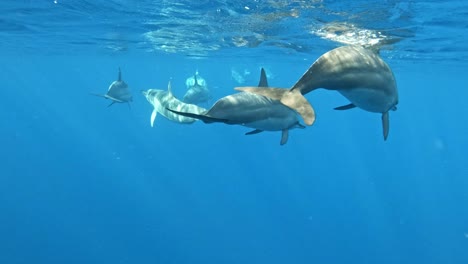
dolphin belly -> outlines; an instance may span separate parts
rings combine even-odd
[[[393,94],[387,94],[382,90],[378,90],[371,88],[359,87],[361,88],[345,89],[338,90],[339,94],[340,93],[356,106],[366,111],[380,113],[384,113],[388,111],[396,105],[397,100],[397,96]]]
[[[213,117],[229,120],[230,123],[235,124],[239,124],[248,127],[268,131],[280,131],[294,126],[299,122],[297,113],[293,110],[278,101],[269,99],[265,97],[246,93],[240,93],[243,99],[248,98],[252,99],[251,101],[247,100],[246,101],[240,100],[235,104],[227,104],[228,107],[222,108],[217,107],[208,111],[208,114]],[[229,96],[228,99],[232,99]]]
[[[248,123],[243,124],[244,126],[257,129],[259,130],[270,131],[280,131],[294,127],[295,125],[299,123],[299,121],[297,117],[297,114],[291,110],[286,110],[292,112],[285,116],[274,116],[260,120]]]
[[[274,131],[282,130],[293,126],[298,123],[298,118],[297,113],[277,100],[273,100],[264,96],[248,93],[239,93],[237,94],[230,95],[218,100],[215,104],[207,113],[208,116],[219,119],[228,120],[230,124],[237,124],[261,130]]]

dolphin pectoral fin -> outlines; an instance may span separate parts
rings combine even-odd
[[[263,132],[263,130],[257,129],[254,130],[246,133],[244,134],[246,135],[250,135],[257,134]]]
[[[150,121],[151,125],[152,128],[154,126],[154,122],[157,116],[157,112],[156,109],[154,109],[151,115]]]
[[[304,129],[307,127],[303,125],[298,122],[295,127],[300,129]]]
[[[346,110],[351,109],[357,107],[352,103],[338,107],[334,108],[334,110]]]
[[[310,126],[314,123],[315,119],[315,114],[314,110],[311,105],[308,101],[301,93],[298,89],[294,89],[294,90],[287,91],[281,99],[281,103],[282,103],[287,106],[299,113],[303,119],[305,124]]]
[[[389,114],[390,113],[386,112],[382,114],[382,118],[383,132],[384,140],[386,140],[388,136],[389,132]]]
[[[112,101],[107,107],[109,107],[113,105],[116,101]]]
[[[90,93],[90,95],[97,96],[98,97],[102,97],[107,99],[107,95],[103,94]]]
[[[177,111],[167,108],[166,107],[167,110],[176,114],[191,118],[198,119],[204,122],[205,123],[213,123],[217,122],[220,123],[233,124],[231,121],[230,123],[228,119],[226,119],[216,118],[205,115],[195,114],[194,113],[182,112]]]
[[[287,143],[288,139],[289,130],[287,129],[283,129],[282,131],[282,135],[280,143],[280,145],[283,145]]]

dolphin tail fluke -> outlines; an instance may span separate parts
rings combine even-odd
[[[334,108],[334,110],[346,110],[351,109],[357,107],[352,103],[338,107]]]
[[[261,73],[259,82],[258,86],[261,87],[268,87],[268,82],[266,74],[264,69],[262,66],[261,71]]]
[[[216,118],[205,115],[196,114],[192,113],[185,112],[181,112],[167,108],[166,109],[176,114],[191,118],[198,119],[204,122],[205,123],[214,123],[218,122],[229,124],[229,120],[225,119]]]
[[[280,145],[285,145],[287,143],[288,139],[289,130],[287,129],[283,129],[282,131],[282,135],[280,143]]]
[[[257,129],[254,130],[246,133],[244,134],[246,135],[250,135],[257,134],[263,132],[263,130]]]
[[[312,125],[315,120],[315,114],[314,110],[311,105],[298,89],[288,90],[289,89],[267,87],[269,88],[261,87],[237,87],[234,89],[238,91],[249,92],[255,94],[264,96],[274,100],[277,100],[294,110],[302,117],[306,125]]]
[[[388,136],[389,132],[389,114],[390,113],[386,112],[382,114],[382,118],[383,132],[384,140],[386,140]]]

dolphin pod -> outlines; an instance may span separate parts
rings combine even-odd
[[[389,131],[389,110],[395,110],[398,103],[398,95],[396,83],[393,73],[389,66],[383,61],[376,50],[359,46],[344,46],[332,50],[319,57],[303,75],[291,89],[272,88],[240,87],[234,88],[237,90],[265,96],[274,99],[279,100],[284,104],[294,109],[303,100],[303,95],[320,88],[337,91],[350,101],[349,104],[335,108],[337,110],[345,110],[357,107],[370,112],[382,113],[383,140],[387,139]]]
[[[175,109],[168,108],[169,111],[187,117],[200,119],[205,123],[212,123],[219,122],[232,125],[234,124],[254,128],[253,131],[246,133],[246,135],[256,134],[265,131],[281,131],[282,133],[280,144],[283,145],[287,143],[288,139],[289,130],[295,128],[305,128],[299,122],[296,111],[286,106],[279,101],[263,96],[250,93],[241,92],[236,94],[226,96],[218,100],[209,110],[204,113],[197,113],[180,111]],[[266,87],[268,84],[265,72],[262,68],[259,86]]]
[[[280,144],[284,145],[288,140],[289,129],[306,127],[299,123],[298,115],[302,117],[304,124],[311,126],[315,120],[315,111],[304,96],[310,92],[320,88],[338,92],[347,99],[350,103],[334,108],[338,110],[345,110],[357,107],[369,112],[381,113],[384,140],[387,140],[389,132],[389,110],[395,110],[398,103],[398,93],[394,74],[390,68],[379,55],[377,49],[367,48],[359,46],[343,46],[329,51],[320,56],[291,88],[281,88],[269,87],[265,72],[262,67],[259,86],[239,87],[234,88],[241,93],[226,96],[220,99],[208,110],[193,104],[180,101],[172,95],[170,81],[167,91],[151,89],[141,92],[154,107],[151,119],[152,127],[158,113],[175,122],[189,124],[199,120],[205,123],[212,123],[216,122],[246,126],[255,129],[245,135],[255,134],[265,131],[282,131]],[[93,94],[112,100],[111,105],[117,102],[130,102],[132,98],[127,85],[121,79],[121,73],[119,68],[118,80],[113,82],[105,95]],[[195,74],[191,80],[191,88],[204,87],[206,83]]]

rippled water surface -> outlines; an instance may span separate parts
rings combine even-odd
[[[158,1],[136,0],[0,0],[0,264],[145,263],[309,264],[313,263],[400,264],[468,264],[468,128],[466,103],[468,96],[468,1],[384,1],[256,0],[246,1],[200,0]],[[237,125],[171,122],[158,113],[151,127],[152,106],[143,94],[147,89],[158,89],[167,94],[170,81],[172,97],[183,99],[189,87],[197,87],[205,96],[192,99],[208,110],[219,98],[235,93],[233,87],[258,85],[261,68],[265,68],[269,86],[290,88],[320,55],[334,48],[356,43],[377,50],[392,70],[397,84],[399,100],[396,111],[390,111],[390,132],[387,141],[383,141],[381,115],[356,108],[344,111],[333,110],[350,102],[338,92],[319,89],[305,95],[316,111],[316,123],[303,129],[290,129],[288,143],[280,147],[281,131],[244,135],[252,129]],[[129,89],[121,91],[132,102],[112,104],[101,96],[118,77],[119,68]]]

